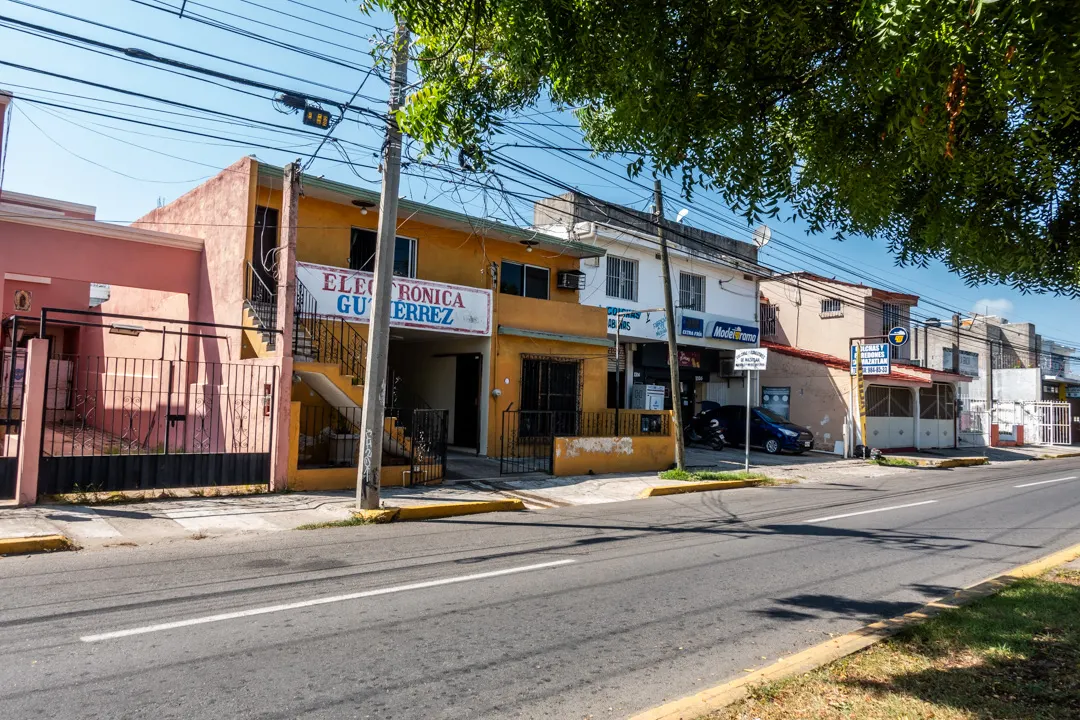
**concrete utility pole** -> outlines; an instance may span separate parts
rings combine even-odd
[[[685,455],[681,397],[674,306],[672,294],[668,247],[663,226],[663,202],[661,182],[658,177],[654,184],[654,211],[660,243],[663,278],[670,376],[675,433],[675,445],[676,467],[681,470],[685,470]]]
[[[961,319],[959,314],[953,314],[953,323],[955,334],[955,351],[953,354],[953,365],[952,369],[953,373],[959,374],[960,370],[960,341]]]
[[[295,161],[284,168],[282,197],[281,226],[282,230],[276,260],[273,266],[276,270],[277,282],[276,312],[281,334],[277,340],[280,344],[281,358],[281,368],[277,391],[273,445],[274,449],[274,468],[272,482],[272,490],[283,490],[287,486],[289,451],[289,436],[293,366],[293,343],[296,288],[296,257],[298,214],[301,176],[301,164]]]
[[[384,422],[390,310],[396,235],[401,153],[401,134],[396,121],[396,113],[403,104],[407,78],[409,29],[398,19],[395,32],[394,60],[391,69],[389,106],[382,172],[383,176],[380,201],[367,355],[361,426],[361,444],[358,469],[357,502],[361,509],[378,509],[380,505],[380,473]]]

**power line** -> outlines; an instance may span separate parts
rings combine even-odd
[[[163,45],[247,68],[261,71],[345,94],[346,90],[272,69],[187,46],[140,33],[57,10],[40,6],[23,0],[8,0],[9,2],[104,29],[157,43]],[[0,18],[15,22],[12,18]]]

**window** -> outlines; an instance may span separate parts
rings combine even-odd
[[[843,301],[837,298],[823,298],[820,302],[820,317],[827,318],[843,317]]]
[[[545,300],[549,298],[550,282],[550,271],[546,268],[507,261],[502,261],[500,272],[500,293],[522,296]]]
[[[680,289],[680,299],[679,303],[682,308],[704,312],[705,308],[705,277],[685,272],[680,272],[679,291]]]
[[[522,364],[519,433],[520,437],[536,437],[577,434],[581,394],[581,361],[567,358],[522,356]]]
[[[777,320],[778,306],[766,303],[761,303],[759,307],[759,314],[762,337],[775,337],[777,333]]]
[[[638,265],[637,261],[616,257],[608,256],[607,261],[607,296],[633,301],[637,301],[637,274]]]
[[[352,228],[349,264],[350,269],[370,272],[374,272],[375,253],[377,236],[375,231],[357,228]],[[398,236],[395,240],[395,247],[393,275],[403,277],[416,277],[416,239]]]

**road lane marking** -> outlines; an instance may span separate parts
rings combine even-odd
[[[200,617],[79,637],[81,641],[89,643],[204,624],[335,603],[390,594],[436,587],[556,567],[576,563],[574,559],[561,560],[480,573],[439,579],[341,595],[318,598],[308,600]]]
[[[1073,480],[1077,479],[1077,476],[1070,476],[1061,478],[1048,480],[1029,483],[1014,486],[1014,488],[1023,488],[1040,485],[1065,481]]]
[[[868,514],[900,509],[936,503],[936,500],[930,500],[919,502],[862,511],[811,519],[803,521],[807,523],[814,523]]]

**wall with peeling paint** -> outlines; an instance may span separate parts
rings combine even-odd
[[[557,437],[554,442],[553,465],[553,475],[563,476],[631,472],[650,472],[664,470],[673,466],[675,461],[675,449],[673,435],[643,437]]]

